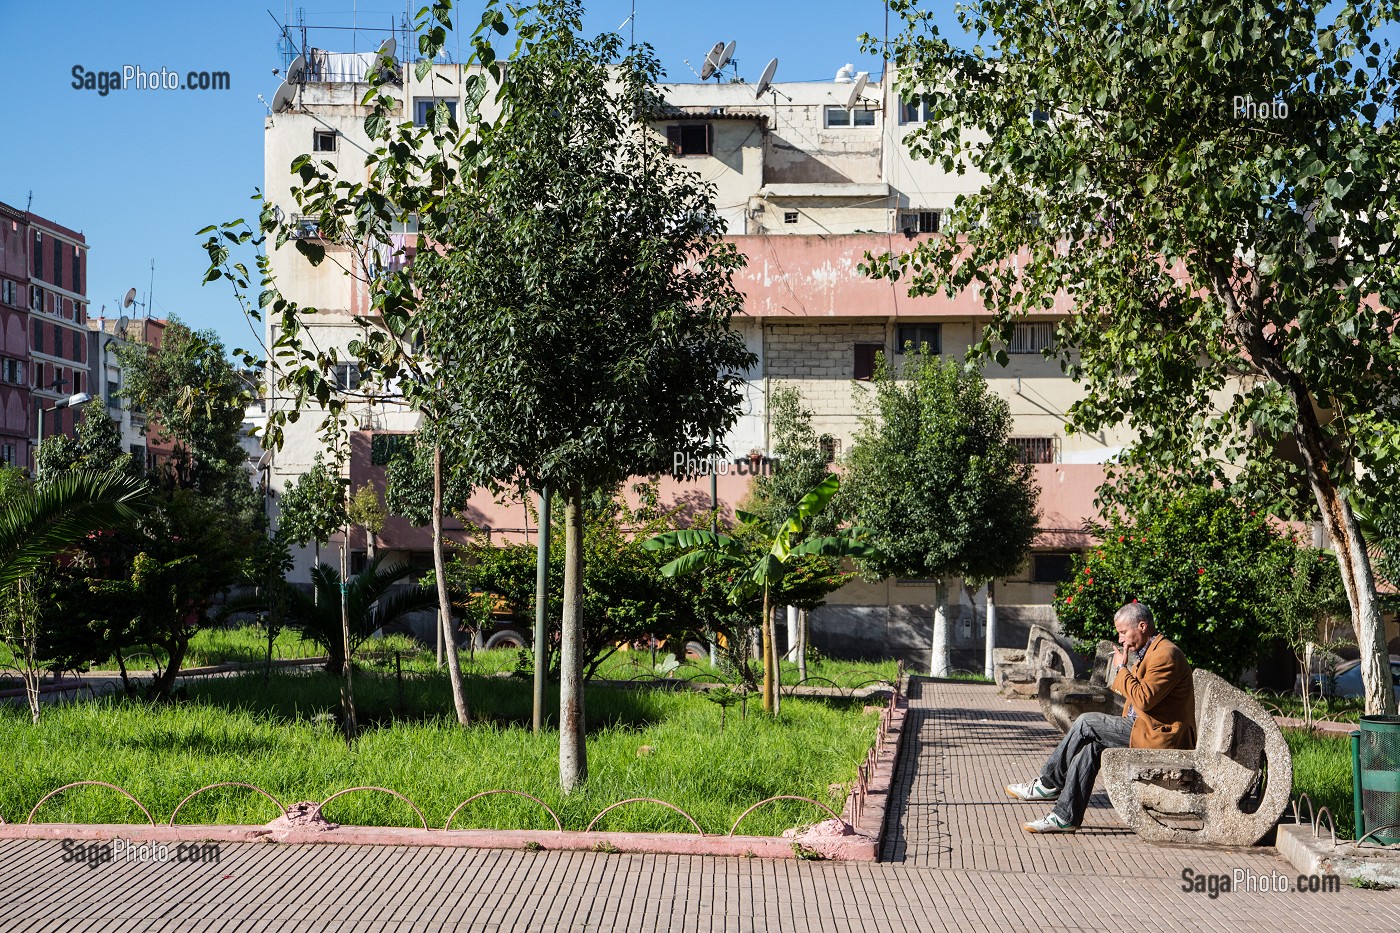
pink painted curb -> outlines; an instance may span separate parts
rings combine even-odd
[[[105,824],[0,825],[0,839],[38,839],[96,841],[120,839],[135,843],[225,842],[229,843],[262,842],[293,844],[346,844],[504,849],[538,848],[545,850],[598,850],[612,852],[773,858],[795,858],[792,838],[652,833],[504,830],[426,830],[403,827],[340,827],[329,830],[275,831],[263,826],[239,825],[190,825],[164,826]],[[827,841],[820,847],[825,858],[846,861],[875,861],[879,840],[857,835]]]

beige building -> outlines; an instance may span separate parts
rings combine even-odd
[[[782,384],[799,388],[834,459],[848,449],[859,423],[860,401],[878,352],[897,357],[906,341],[926,342],[943,354],[962,357],[987,318],[976,295],[911,298],[904,284],[869,280],[856,270],[867,252],[897,251],[919,237],[943,235],[943,220],[957,197],[983,183],[975,173],[952,174],[908,156],[903,140],[922,123],[923,109],[897,101],[886,81],[861,88],[846,82],[778,83],[758,96],[755,86],[740,84],[671,85],[662,89],[666,105],[653,124],[676,157],[710,183],[730,236],[749,261],[737,284],[746,295],[745,316],[735,324],[757,357],[740,420],[725,442],[736,459],[772,448],[766,400]],[[1073,384],[1039,352],[1052,337],[1055,319],[1071,311],[1068,306],[1048,310],[1017,330],[1008,367],[987,369],[989,383],[1011,406],[1017,438],[1042,487],[1042,514],[1035,555],[1018,577],[997,583],[1001,644],[1024,643],[1025,623],[1051,619],[1053,582],[1066,572],[1069,552],[1087,543],[1080,530],[1105,461],[1130,438],[1067,435],[1063,415],[1077,396]],[[311,69],[286,110],[266,117],[266,195],[296,223],[289,165],[304,152],[333,163],[348,179],[364,181],[363,76],[371,57],[313,53],[322,66]],[[911,660],[927,660],[932,581],[891,581],[850,585],[813,616],[814,638],[827,651],[864,655],[903,654]],[[353,271],[366,257],[339,250],[314,269],[288,244],[271,256],[284,296],[319,310],[308,334],[320,350],[338,349],[363,336],[369,293]],[[347,364],[337,375],[362,433],[350,469],[355,484],[383,479],[368,434],[412,431],[416,420],[386,387],[364,386]],[[409,66],[397,88],[401,118],[421,121],[438,98],[462,112],[463,67],[437,64],[424,82],[416,82]],[[287,428],[285,446],[266,460],[271,488],[278,492],[307,469],[319,448],[313,411]],[[963,600],[952,630],[955,666],[981,670],[985,595],[973,596],[953,581],[952,593]],[[467,518],[508,538],[530,534],[521,506],[482,496]],[[377,540],[378,549],[416,554],[426,547],[426,536],[394,519]],[[378,250],[392,261],[415,246],[411,227]],[[731,509],[748,483],[731,476],[721,484],[721,499]],[[708,485],[667,482],[665,495],[708,494]],[[269,390],[270,411],[286,402]],[[315,237],[314,225],[304,224],[300,234]],[[310,557],[303,557],[297,573],[306,574]]]

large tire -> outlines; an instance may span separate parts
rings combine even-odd
[[[709,647],[701,642],[692,640],[686,642],[684,650],[686,658],[700,660],[709,660]]]
[[[486,639],[483,650],[490,650],[500,648],[524,648],[529,646],[529,639],[521,633],[512,629],[504,629],[494,633]]]

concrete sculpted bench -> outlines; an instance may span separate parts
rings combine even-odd
[[[1038,624],[1031,624],[1027,646],[1023,649],[998,648],[993,651],[994,678],[999,693],[1007,698],[1032,697],[1037,693],[1039,679],[1043,676],[1074,677],[1076,670],[1073,646],[1067,640]]]
[[[1102,773],[1111,802],[1121,819],[1141,837],[1149,841],[1231,846],[1254,845],[1276,825],[1287,805],[1291,789],[1291,754],[1278,726],[1258,702],[1213,673],[1197,670],[1193,673],[1196,711],[1197,746],[1194,750],[1107,749],[1102,756]]]
[[[1110,668],[1116,644],[1105,640],[1098,643],[1095,659],[1087,680],[1050,672],[1043,672],[1038,681],[1037,697],[1043,714],[1047,721],[1063,732],[1068,732],[1079,715],[1088,712],[1119,714],[1126,700],[1109,688],[1114,672]]]

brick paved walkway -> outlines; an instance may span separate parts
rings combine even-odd
[[[1270,850],[1225,852],[1148,846],[1118,827],[1104,797],[1098,796],[1077,836],[1031,837],[1019,827],[1041,809],[1004,799],[1001,785],[1033,775],[1056,737],[1030,702],[1005,702],[984,686],[916,681],[911,690],[911,722],[883,865],[652,856],[348,846],[284,848],[266,844],[224,845],[220,864],[104,865],[93,870],[61,862],[61,844],[49,840],[0,842],[0,931],[175,931],[660,930],[748,932],[872,930],[1211,930],[1400,931],[1400,892],[1225,894],[1216,899],[1180,891],[1181,869],[1223,874],[1239,869],[1297,874]]]

